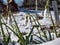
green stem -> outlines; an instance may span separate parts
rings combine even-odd
[[[3,29],[1,19],[1,14],[0,17],[0,25],[2,33],[4,45],[6,45],[6,40]]]
[[[50,16],[52,23],[53,27],[56,37],[58,37],[58,36],[55,25],[53,20],[52,17],[50,10],[49,9]]]
[[[37,28],[38,32],[40,36],[41,36],[40,32],[38,28],[37,26]],[[35,20],[33,16],[31,14],[31,16],[33,19],[34,20]],[[34,21],[36,25],[37,25],[36,21]]]

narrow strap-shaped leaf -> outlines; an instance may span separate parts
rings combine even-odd
[[[40,43],[34,40],[32,42],[35,44],[40,44]]]
[[[52,39],[50,31],[48,29],[49,37],[49,41],[53,40]]]
[[[35,39],[35,41],[39,42],[37,43],[43,43],[39,40]]]
[[[30,37],[33,32],[34,26],[33,26],[28,36],[28,39]]]
[[[48,41],[48,39],[47,34],[45,30],[43,30],[43,33],[46,40]]]
[[[36,35],[38,38],[39,39],[44,42],[46,42],[43,38]]]
[[[6,45],[6,39],[3,29],[1,19],[1,14],[0,16],[0,25],[2,33],[4,44],[5,45]]]
[[[40,31],[37,26],[37,30],[40,36],[42,35],[40,35]],[[33,18],[36,18],[32,15],[29,15],[34,19],[32,20],[36,20]],[[36,25],[37,25],[36,21],[34,21]]]
[[[25,40],[21,37],[15,32],[8,26],[6,24],[2,23],[4,25],[10,29],[19,39],[22,44],[25,44]]]
[[[9,43],[11,39],[10,38],[10,33],[9,36],[7,38],[7,42],[6,41],[7,45],[8,45],[8,42]]]

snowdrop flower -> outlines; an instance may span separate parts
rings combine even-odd
[[[44,18],[49,18],[49,14],[48,9],[45,9],[44,14]]]
[[[44,17],[45,18],[49,18],[49,0],[48,0],[45,6]]]
[[[45,25],[51,25],[51,21],[49,13],[49,6],[48,1],[47,1],[44,12],[44,19],[43,17],[44,23]],[[48,23],[49,23],[50,24],[48,24]]]

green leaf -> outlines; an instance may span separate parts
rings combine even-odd
[[[3,38],[4,45],[6,45],[6,39],[3,29],[1,18],[2,19],[1,15],[0,14],[0,25]]]
[[[45,37],[48,42],[48,39],[47,34],[45,30],[43,30],[44,37]]]
[[[48,29],[49,37],[49,41],[53,40],[52,39],[50,31]]]
[[[34,27],[33,26],[28,36],[28,39],[30,37],[33,32]]]
[[[34,35],[38,37],[37,38],[44,42],[47,42],[40,36]]]
[[[9,45],[7,44],[11,41],[10,37],[10,33],[9,36],[7,38],[7,43],[6,41],[7,45]]]
[[[39,40],[35,39],[35,41],[39,42],[37,43],[43,43]]]

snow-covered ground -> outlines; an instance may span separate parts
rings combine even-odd
[[[52,41],[47,42],[40,44],[31,44],[34,45],[60,45],[60,38],[58,38]],[[21,45],[18,43],[14,44],[17,45]],[[10,42],[9,45],[12,45]],[[30,44],[29,43],[29,45],[30,45]]]
[[[19,12],[21,13],[14,14],[14,16],[19,27],[21,32],[24,32],[29,33],[31,30],[30,31],[31,27],[31,23],[29,21],[26,27],[25,23],[26,19],[26,15],[29,15],[23,12]],[[40,20],[39,21],[41,25],[45,25],[50,26],[51,25],[51,21],[50,18],[42,18],[44,19]],[[12,38],[14,39],[11,39],[17,41],[18,39],[12,32],[11,38]],[[33,34],[34,32],[34,34],[38,32],[37,29],[38,28],[34,28]],[[54,12],[52,12],[53,19],[55,20],[54,16]],[[41,16],[43,16],[42,13],[37,13]],[[5,30],[5,32],[6,32],[6,31]],[[16,40],[15,39],[16,37]]]
[[[19,12],[21,13],[14,14],[15,20],[16,18],[17,23],[20,28],[22,32],[28,32],[30,31],[31,24],[30,22],[26,25],[28,26],[25,25],[26,17],[27,14],[23,12]],[[41,25],[45,25],[49,26],[52,25],[50,18],[44,18],[41,20],[37,20],[39,21]],[[54,21],[55,22],[54,14],[53,10],[51,13]],[[43,16],[42,13],[37,13],[41,16]],[[36,28],[34,32],[38,32],[36,30]],[[28,31],[28,30],[29,30],[29,31]]]
[[[17,23],[21,31],[21,32],[26,32],[26,33],[29,33],[31,30],[30,29],[31,29],[31,23],[30,22],[29,23],[27,23],[27,25],[25,25],[25,21],[26,21],[26,15],[29,15],[23,12],[20,12],[21,13],[13,14],[16,20]],[[50,18],[43,18],[42,20],[38,20],[40,22],[41,25],[46,25],[49,26],[52,25]],[[48,42],[41,44],[41,45],[59,45],[60,43],[59,43],[60,41],[59,40],[60,40],[60,38],[57,39],[50,42]],[[12,41],[17,41],[18,39],[13,33],[11,34],[11,39],[12,39]],[[53,11],[51,11],[52,16],[55,23],[55,16],[54,16],[54,12]],[[33,32],[34,34],[38,32],[36,28],[35,27]],[[42,13],[38,13],[39,14],[39,16],[43,16],[44,17],[42,14]],[[5,27],[4,29],[6,33]],[[35,36],[34,38],[36,38]],[[9,24],[9,22],[8,23]],[[13,21],[12,21],[13,22]],[[10,31],[11,32],[11,31]],[[56,41],[57,40],[57,41]],[[40,44],[39,45],[40,45]]]
[[[58,38],[52,41],[51,41],[41,44],[38,45],[60,45],[60,38]]]

